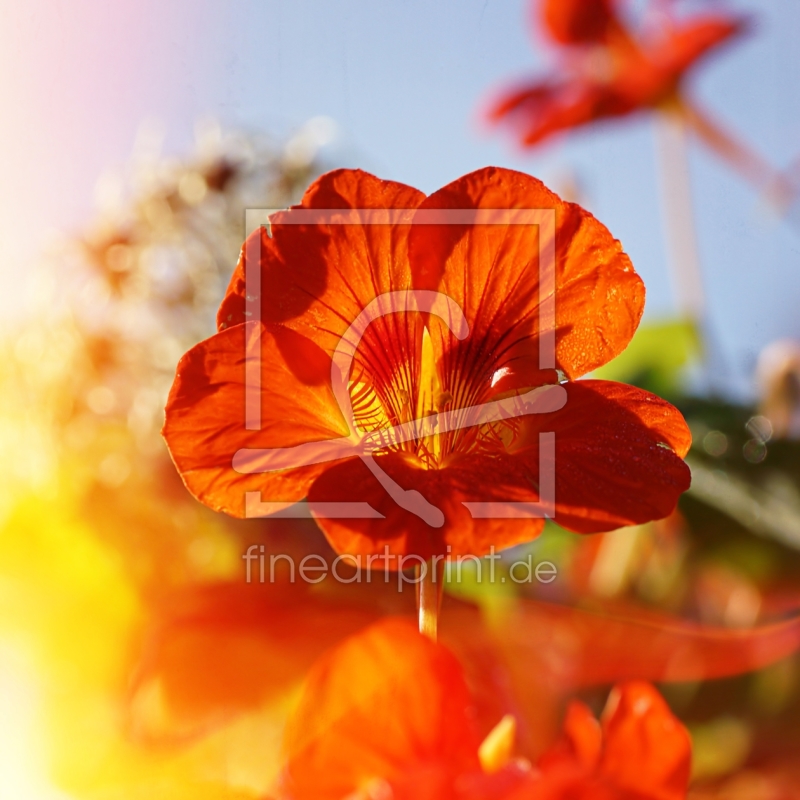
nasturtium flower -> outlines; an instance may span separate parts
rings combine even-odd
[[[540,501],[540,432],[555,432],[555,521],[576,532],[599,532],[667,516],[690,482],[684,460],[691,436],[678,410],[639,388],[598,380],[577,380],[622,352],[634,334],[643,311],[645,288],[620,244],[587,210],[561,199],[533,177],[494,167],[465,175],[432,195],[352,169],[324,174],[308,189],[300,205],[271,216],[271,226],[250,235],[218,313],[219,331],[182,357],[167,405],[164,437],[189,491],[208,506],[239,517],[246,516],[246,493],[255,493],[262,501],[289,504],[304,498],[336,551],[356,556],[385,553],[420,556],[482,554],[535,538],[543,528],[543,518],[474,518],[465,503],[534,503]],[[376,299],[413,292],[436,293],[454,306],[467,324],[459,339],[439,316],[411,309],[378,317],[362,332],[345,388],[353,415],[347,424],[332,376],[332,362],[352,323]],[[555,315],[549,324],[540,313],[539,236],[536,225],[451,223],[448,212],[551,209],[555,220]],[[472,410],[537,389],[567,398],[560,410],[489,420],[476,417]],[[263,466],[260,453],[322,441],[321,449],[349,436],[354,448],[325,461]],[[405,441],[388,440],[369,467],[357,447],[400,426],[414,431]],[[377,513],[367,518],[330,518],[319,511],[341,502],[368,504]],[[417,498],[440,515],[432,520],[394,501],[386,482]],[[258,427],[246,425],[247,383],[256,371]],[[260,291],[247,295],[246,253],[255,254]],[[540,369],[540,339],[554,337],[554,368]],[[349,225],[315,220],[314,211],[340,210]],[[353,224],[347,210],[375,210],[371,224]],[[462,425],[436,428],[444,413]]]
[[[515,718],[507,714],[487,733],[478,730],[469,689],[459,662],[448,649],[423,637],[405,620],[390,617],[354,636],[321,658],[309,675],[297,709],[287,725],[284,741],[283,793],[292,800],[324,800],[388,798],[395,800],[591,800],[679,800],[686,797],[691,751],[688,733],[652,686],[634,680],[614,689],[599,723],[584,704],[575,701],[569,706],[561,738],[532,764],[515,753]]]
[[[637,112],[659,110],[681,115],[692,129],[724,157],[736,161],[738,167],[753,172],[757,160],[729,137],[690,101],[684,88],[685,79],[701,60],[746,29],[746,23],[741,17],[723,14],[704,15],[685,21],[671,20],[656,31],[633,33],[619,17],[612,2],[552,2],[546,0],[533,6],[541,15],[544,30],[553,41],[564,49],[563,59],[551,74],[540,79],[524,82],[500,93],[492,101],[488,114],[490,121],[508,123],[523,146],[532,147],[560,132],[565,132],[606,119],[624,117]]]

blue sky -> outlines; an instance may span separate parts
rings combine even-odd
[[[489,164],[519,168],[558,186],[568,174],[578,177],[587,206],[621,239],[648,287],[648,315],[654,318],[674,313],[660,212],[653,128],[645,119],[584,134],[530,155],[519,154],[506,138],[479,129],[476,108],[495,85],[543,69],[550,54],[529,32],[526,4],[518,0],[458,0],[374,2],[363,0],[125,0],[113,5],[91,0],[27,0],[0,5],[0,157],[5,178],[0,184],[0,308],[7,320],[19,311],[12,290],[24,282],[47,230],[77,230],[91,215],[95,182],[103,171],[126,163],[142,119],[158,119],[167,132],[166,148],[176,154],[189,149],[196,119],[213,115],[225,125],[287,134],[312,116],[330,115],[341,127],[347,163],[430,191],[473,169]],[[751,189],[699,146],[691,147],[692,184],[701,257],[713,324],[723,342],[727,360],[744,386],[759,348],[774,338],[800,335],[800,229],[765,219]],[[708,108],[779,167],[800,156],[800,57],[795,41],[800,29],[800,7],[795,0],[750,0],[733,6],[754,13],[757,30],[704,67],[692,89]]]

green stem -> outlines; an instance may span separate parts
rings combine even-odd
[[[417,589],[417,601],[419,628],[420,633],[426,636],[434,642],[437,642],[438,628],[438,619],[442,593],[442,581],[443,573],[441,560],[434,562],[427,562],[416,567]]]

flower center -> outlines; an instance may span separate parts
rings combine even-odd
[[[416,457],[425,469],[444,468],[453,458],[469,453],[505,449],[516,437],[517,419],[478,425],[467,421],[475,419],[474,406],[485,401],[494,384],[490,376],[482,380],[483,371],[469,369],[469,359],[460,358],[458,354],[448,353],[438,365],[433,340],[429,330],[425,327],[416,348],[411,348],[408,359],[395,361],[393,370],[379,372],[364,358],[365,368],[359,379],[350,383],[350,392],[356,425],[361,434],[374,434],[371,439],[384,445],[378,452],[403,452]],[[402,427],[411,435],[392,436],[387,429]],[[388,354],[389,343],[381,342],[383,348],[373,348],[374,352]],[[391,361],[391,357],[380,359],[384,365]]]

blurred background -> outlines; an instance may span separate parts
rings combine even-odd
[[[527,153],[482,123],[481,110],[500,85],[543,72],[555,56],[522,0],[379,4],[352,2],[122,2],[30,0],[0,3],[0,352],[0,798],[265,797],[277,775],[281,726],[307,668],[324,648],[383,613],[409,613],[414,599],[376,587],[244,585],[241,554],[251,542],[287,552],[330,552],[313,524],[261,521],[238,522],[210,513],[185,492],[159,436],[164,401],[180,354],[214,331],[213,318],[244,237],[244,208],[287,206],[322,170],[356,166],[428,191],[489,163],[527,171],[590,209],[622,242],[649,290],[645,323],[628,351],[602,371],[604,377],[637,383],[678,404],[693,428],[693,487],[671,519],[620,533],[582,539],[552,526],[529,549],[556,562],[562,578],[550,587],[451,586],[443,636],[464,658],[488,719],[511,702],[527,721],[520,745],[531,758],[553,737],[567,697],[578,692],[599,709],[609,684],[629,673],[656,681],[694,736],[696,797],[777,798],[800,796],[795,754],[800,743],[800,663],[790,655],[792,612],[800,608],[800,268],[800,230],[793,205],[781,214],[710,151],[690,144],[691,210],[707,303],[705,327],[699,330],[676,298],[653,119],[651,114],[594,126]],[[791,171],[800,151],[799,53],[800,7],[792,0],[674,2],[682,13],[727,10],[752,16],[751,31],[694,74],[691,88],[698,101],[777,169]],[[632,640],[656,655],[620,665]],[[533,635],[508,637],[520,614]]]
[[[5,110],[0,135],[5,168],[0,196],[3,317],[16,316],[27,306],[18,300],[21,288],[38,293],[26,277],[43,245],[59,232],[73,232],[86,223],[97,204],[114,201],[119,175],[135,160],[160,152],[171,157],[185,155],[193,145],[197,121],[213,118],[226,130],[258,131],[284,139],[312,118],[324,116],[336,123],[336,165],[360,167],[429,192],[474,169],[493,163],[527,171],[554,185],[576,185],[585,204],[621,239],[648,287],[648,316],[663,317],[675,309],[667,268],[666,236],[661,218],[653,125],[646,119],[600,127],[525,155],[479,123],[479,109],[493,89],[543,69],[553,51],[532,24],[524,0],[425,3],[412,1],[385,8],[357,2],[219,2],[121,3],[112,7],[85,0],[63,5],[54,0],[32,0],[26,4],[7,2],[1,8],[0,97]],[[710,309],[736,390],[746,395],[758,350],[773,339],[800,333],[792,299],[800,288],[800,274],[795,266],[797,238],[790,226],[777,224],[750,188],[705,150],[691,150],[694,209]],[[800,23],[800,9],[790,0],[765,0],[756,4],[738,0],[723,6],[752,16],[753,32],[726,49],[695,75],[694,90],[706,106],[779,169],[796,159],[800,111],[790,88],[800,80],[800,58],[792,44]],[[719,9],[720,2],[677,0],[674,5],[690,11]]]

